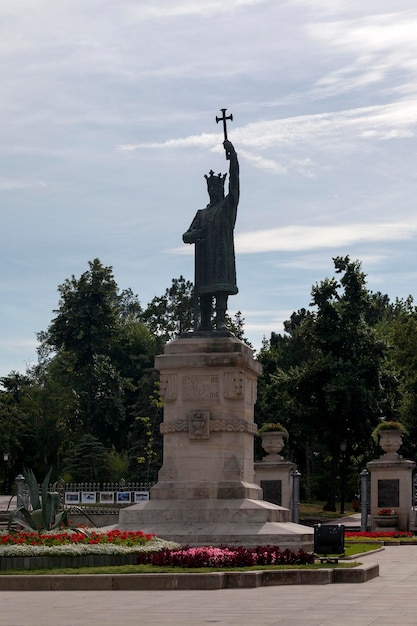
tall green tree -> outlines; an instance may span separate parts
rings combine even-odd
[[[395,417],[398,404],[395,379],[388,366],[384,343],[378,338],[370,320],[373,313],[372,297],[366,288],[365,276],[358,261],[351,262],[349,257],[336,257],[334,261],[336,273],[341,279],[326,279],[312,288],[312,311],[299,311],[285,327],[289,335],[274,339],[275,349],[272,355],[267,352],[261,357],[269,368],[269,381],[265,384],[263,403],[271,410],[270,402],[275,396],[276,410],[291,431],[294,427],[298,435],[306,437],[310,444],[325,444],[329,461],[328,487],[326,509],[335,510],[336,488],[342,441],[347,443],[347,455],[364,453],[369,446],[371,432],[381,416]],[[276,368],[274,372],[274,356],[276,360]]]
[[[194,284],[180,275],[179,279],[173,277],[171,286],[165,290],[163,295],[154,297],[140,316],[142,320],[150,330],[152,334],[160,339],[160,349],[166,342],[178,337],[181,333],[193,330],[194,305]],[[250,345],[244,334],[244,320],[241,311],[237,311],[233,317],[226,315],[226,325],[235,336]],[[213,322],[215,316],[213,308]]]
[[[74,275],[58,287],[60,298],[56,315],[42,338],[44,344],[57,353],[67,366],[74,398],[72,425],[74,430],[98,436],[102,439],[109,441],[117,430],[119,423],[123,421],[125,412],[123,403],[124,381],[119,372],[112,364],[110,357],[113,346],[119,335],[119,313],[118,290],[111,267],[104,267],[98,258],[89,263],[89,268],[78,280]]]
[[[128,442],[129,464],[130,474],[134,480],[149,481],[156,481],[159,470],[162,464],[162,437],[158,430],[163,418],[163,403],[159,393],[159,376],[155,370],[144,375],[139,384],[137,400],[134,406],[136,417],[131,425],[128,436]]]
[[[142,319],[154,335],[161,338],[164,343],[176,337],[183,332],[192,330],[193,324],[194,289],[191,281],[187,280],[182,275],[178,278],[174,278],[170,287],[168,287],[163,295],[154,297],[143,312]]]
[[[12,480],[21,469],[21,465],[24,440],[22,436],[26,431],[27,417],[24,413],[16,400],[7,392],[0,392],[0,439],[1,443],[0,458],[0,467],[1,485],[2,493],[9,493]]]
[[[38,373],[35,368],[30,368],[24,376],[14,371],[7,377],[0,379],[5,389],[0,395],[3,406],[9,414],[9,418],[4,425],[4,432],[0,434],[3,445],[3,452],[9,452],[9,470],[14,476],[21,472],[26,467],[34,468],[39,473],[45,473],[53,464],[56,470],[60,446],[64,437],[63,425],[58,418],[59,412],[60,400],[55,391]]]
[[[401,399],[399,410],[399,418],[406,426],[408,433],[405,443],[402,449],[402,455],[406,454],[410,458],[415,459],[417,454],[417,320],[417,308],[414,304],[413,299],[410,295],[406,300],[396,300],[388,309],[388,313],[380,321],[378,325],[378,331],[388,343],[389,349],[389,357],[398,380]]]
[[[79,279],[73,276],[58,287],[60,298],[58,309],[54,311],[57,315],[52,321],[47,332],[46,343],[56,350],[64,350],[74,354],[76,367],[84,368],[93,364],[94,356],[98,354],[108,354],[111,343],[117,330],[117,311],[116,306],[118,294],[118,288],[113,276],[112,267],[104,267],[98,258],[89,263],[89,270],[83,273]]]

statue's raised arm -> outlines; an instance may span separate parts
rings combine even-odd
[[[206,208],[198,210],[189,228],[182,236],[185,243],[195,244],[195,290],[198,313],[194,330],[207,331],[213,330],[211,321],[213,302],[215,297],[216,319],[215,323],[216,331],[225,331],[225,316],[227,308],[228,295],[238,294],[236,278],[234,244],[233,235],[239,199],[239,164],[234,146],[226,137],[223,145],[226,151],[226,159],[230,161],[229,176],[229,188],[226,198],[224,192],[224,184],[226,176],[221,174],[215,175],[213,171],[205,175],[210,201]]]
[[[229,173],[229,192],[227,197],[230,204],[234,206],[235,214],[235,218],[236,220],[237,207],[239,200],[240,189],[239,188],[239,165],[236,152],[234,146],[229,140],[225,140],[223,144],[226,152],[227,158],[230,162]]]

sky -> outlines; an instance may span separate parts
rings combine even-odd
[[[333,256],[347,256],[361,261],[370,291],[387,293],[391,299],[417,296],[417,158],[417,5],[412,0],[120,0],[6,0],[0,6],[0,205],[1,209],[0,290],[0,377],[36,364],[37,333],[48,328],[59,302],[58,286],[73,275],[78,278],[96,257],[112,269],[119,289],[132,289],[144,307],[155,296],[162,295],[175,277],[193,278],[193,247],[182,244],[182,233],[187,230],[197,209],[207,206],[206,172],[228,172],[224,154],[222,125],[215,122],[223,107],[234,116],[227,129],[240,161],[241,192],[235,236],[238,294],[229,298],[229,312],[242,311],[246,336],[257,350],[272,331],[280,333],[292,312],[310,305],[312,285],[334,275]]]

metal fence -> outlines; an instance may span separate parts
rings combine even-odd
[[[138,482],[121,480],[116,482],[66,482],[62,483],[62,488],[58,483],[58,488],[66,492],[108,492],[115,491],[113,492],[130,491],[149,491],[154,486],[155,482],[137,481]]]
[[[128,481],[123,480],[115,482],[71,482],[63,483],[57,487],[60,493],[61,504],[66,507],[74,507],[81,506],[82,508],[89,507],[122,507],[148,500],[150,499],[150,490],[155,483],[142,481]]]
[[[157,483],[146,481],[127,481],[123,480],[112,482],[97,482],[93,481],[83,482],[65,482],[61,480],[48,486],[49,491],[58,491],[60,503],[59,509],[74,509],[82,507],[83,511],[89,508],[100,513],[104,508],[110,512],[117,512],[120,508],[149,499],[151,488]],[[17,505],[31,509],[29,489],[23,475],[19,475],[16,479]],[[41,485],[39,485],[39,493],[41,493]]]

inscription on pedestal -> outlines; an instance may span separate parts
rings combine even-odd
[[[399,479],[386,479],[384,480],[378,480],[378,507],[399,507]]]
[[[183,399],[218,399],[219,395],[219,379],[218,375],[197,375],[193,376],[183,376],[183,387],[182,391]]]
[[[282,500],[282,480],[261,480],[261,487],[263,491],[263,498],[264,500],[275,504],[281,506]]]

